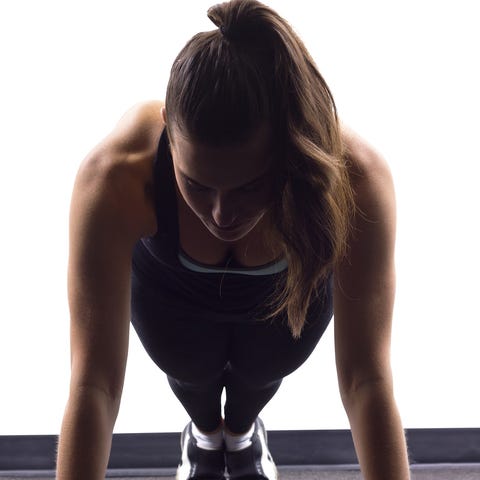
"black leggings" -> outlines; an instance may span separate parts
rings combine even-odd
[[[160,369],[166,373],[171,388],[199,429],[207,432],[215,430],[222,420],[221,403],[222,390],[226,389],[226,402],[224,408],[225,422],[229,430],[235,433],[242,433],[248,430],[260,412],[278,390],[283,378],[297,369],[311,354],[327,327],[332,316],[332,298],[330,289],[325,298],[310,305],[307,324],[300,339],[294,340],[284,320],[277,319],[259,322],[226,322],[213,322],[183,314],[180,308],[175,309],[163,307],[152,289],[151,293],[134,279],[132,287],[132,323],[147,352]]]

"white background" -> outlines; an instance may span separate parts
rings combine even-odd
[[[480,86],[477,1],[405,0],[401,2],[364,0],[266,1],[289,21],[305,42],[334,93],[342,119],[372,142],[387,157],[395,177],[398,206],[398,232],[397,251],[398,285],[394,322],[392,358],[397,399],[405,427],[480,427],[478,376],[479,352],[478,272],[479,268],[479,132]],[[185,42],[195,33],[215,28],[205,14],[212,1],[59,1],[9,0],[0,3],[0,225],[0,434],[58,434],[68,392],[69,370],[68,312],[66,295],[67,225],[70,196],[76,169],[89,150],[108,132],[127,108],[138,101],[164,97],[170,66]],[[337,389],[331,326],[307,363],[284,381],[282,388],[261,414],[268,429],[326,429],[349,428]],[[133,331],[122,406],[115,432],[181,431],[188,418],[169,388],[164,376],[148,358]]]

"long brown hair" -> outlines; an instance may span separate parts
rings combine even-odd
[[[208,16],[219,29],[198,33],[183,48],[173,64],[166,94],[167,128],[170,138],[173,128],[187,133],[189,138],[214,146],[244,141],[262,124],[268,123],[272,128],[276,158],[276,196],[269,215],[269,227],[264,236],[269,245],[280,245],[288,264],[286,280],[278,285],[267,306],[268,310],[265,320],[286,312],[290,329],[294,338],[299,338],[305,323],[307,310],[313,295],[321,294],[335,265],[345,254],[354,203],[347,172],[335,102],[328,87],[303,43],[286,21],[270,8],[255,0],[232,0],[212,7],[208,11]]]

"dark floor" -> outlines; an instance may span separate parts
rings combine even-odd
[[[313,466],[289,467],[281,466],[279,470],[279,480],[363,480],[357,467],[351,466]],[[412,467],[412,480],[480,480],[480,464],[437,464],[433,465],[416,465]],[[175,480],[175,472],[171,470],[156,471],[152,470],[109,471],[106,477],[118,480]],[[22,472],[0,472],[0,480],[23,480],[35,478],[42,478],[48,480],[54,480],[54,472],[28,471]]]

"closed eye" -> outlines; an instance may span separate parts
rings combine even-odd
[[[201,192],[206,192],[212,190],[208,187],[203,186],[198,184],[187,177],[185,177],[186,185],[187,183],[188,188],[194,191]],[[238,188],[237,191],[245,193],[252,193],[260,190],[263,182],[256,181],[255,183]]]
[[[254,185],[242,187],[239,190],[239,191],[248,193],[251,192],[255,192],[260,190],[261,186],[261,184],[254,184]]]
[[[186,183],[189,188],[190,189],[196,191],[206,191],[211,190],[207,187],[205,187],[198,184],[194,182],[187,178],[186,179]]]

